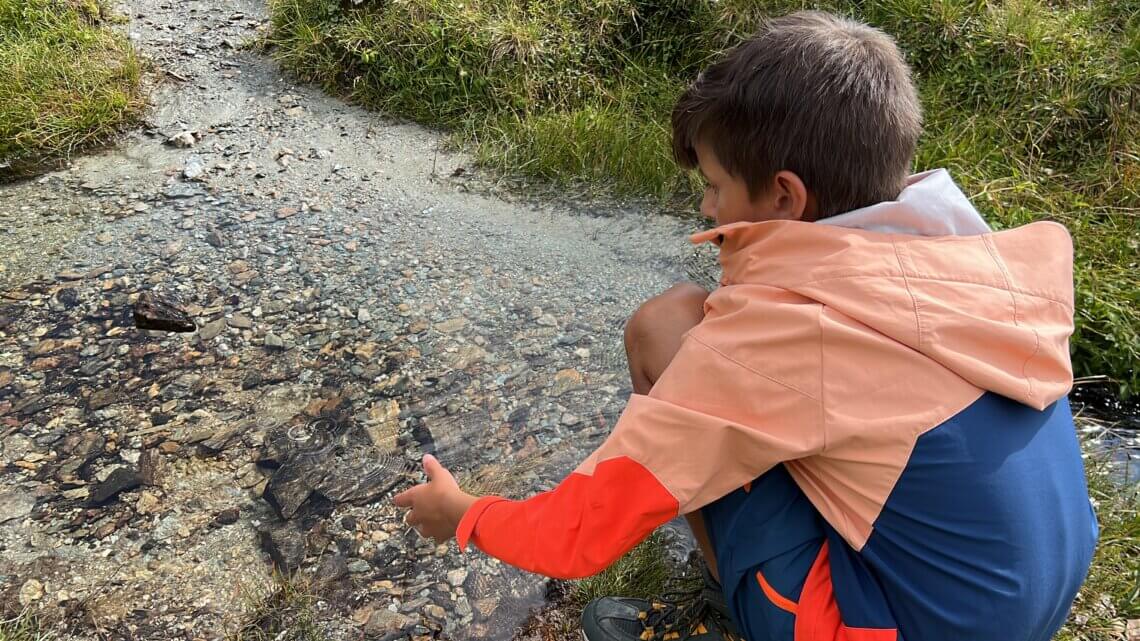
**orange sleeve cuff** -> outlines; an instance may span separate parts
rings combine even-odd
[[[465,551],[474,531],[477,521],[487,508],[496,503],[503,502],[507,499],[495,496],[485,496],[478,499],[467,511],[462,518],[456,530],[456,538],[460,550]]]

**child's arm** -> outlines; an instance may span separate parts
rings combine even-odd
[[[575,578],[599,573],[659,526],[680,513],[689,513],[749,482],[775,464],[819,452],[824,442],[820,408],[815,398],[727,359],[700,341],[689,339],[648,396],[634,395],[608,440],[557,487],[522,501],[465,495],[435,459],[425,460],[431,482],[398,495],[396,504],[412,508],[409,519],[422,533],[443,541],[455,534],[462,548],[470,540],[485,552],[515,566],[554,577]]]

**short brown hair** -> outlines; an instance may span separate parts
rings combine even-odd
[[[893,39],[884,32],[852,20],[816,11],[802,11],[767,21],[756,35],[729,51],[723,59],[706,69],[678,100],[672,114],[674,158],[685,168],[697,166],[696,141],[709,145],[727,171],[744,180],[755,198],[778,171],[789,170],[797,174],[818,201],[818,219],[898,197],[910,170],[922,124],[921,110],[909,69]]]

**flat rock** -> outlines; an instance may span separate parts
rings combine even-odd
[[[291,574],[299,568],[305,557],[305,543],[303,533],[291,525],[287,524],[266,526],[258,531],[262,549],[269,554],[279,571],[285,574]]]
[[[363,633],[370,638],[376,638],[387,633],[400,631],[413,624],[414,620],[406,615],[383,608],[379,608],[372,611],[364,626]]]
[[[104,504],[115,498],[119,493],[139,487],[142,483],[142,479],[138,472],[128,467],[119,467],[112,471],[109,476],[92,490],[90,496],[90,503],[98,505]]]
[[[220,318],[207,323],[199,330],[199,337],[204,341],[211,341],[225,330],[227,324],[225,318]]]
[[[186,311],[174,301],[150,292],[146,292],[140,295],[133,308],[133,314],[136,327],[140,329],[180,332],[194,332],[197,327]]]
[[[36,501],[34,496],[29,493],[19,489],[8,490],[0,493],[0,523],[24,517],[31,512],[35,505]]]

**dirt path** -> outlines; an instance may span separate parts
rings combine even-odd
[[[414,460],[433,450],[474,488],[524,494],[555,481],[602,438],[628,392],[620,340],[623,321],[640,301],[683,277],[694,260],[684,238],[694,224],[627,207],[564,207],[505,201],[471,186],[483,179],[462,156],[441,151],[439,135],[353,108],[290,80],[265,58],[239,48],[265,21],[262,3],[135,0],[122,6],[137,44],[165,74],[146,128],[128,136],[115,151],[77,160],[71,169],[0,189],[0,557],[0,605],[40,609],[70,639],[216,639],[247,620],[251,596],[270,587],[271,562],[296,568],[321,596],[313,611],[329,639],[375,637],[397,630],[430,638],[507,638],[542,595],[544,584],[480,556],[422,544],[400,525],[387,499],[392,489],[413,479]],[[191,315],[196,331],[181,333],[136,330],[131,310],[144,292],[177,302]],[[189,149],[166,145],[166,138],[187,131],[196,135]]]

